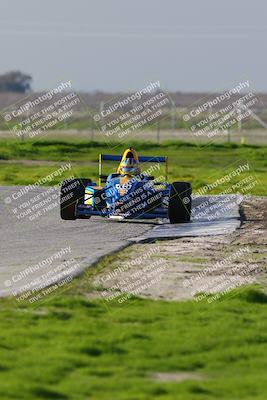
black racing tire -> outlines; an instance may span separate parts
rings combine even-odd
[[[85,187],[92,182],[91,179],[79,178],[74,178],[76,179],[71,179],[63,181],[61,186],[60,197],[60,213],[61,219],[66,220],[76,220],[76,206],[77,202],[82,200],[85,192]]]
[[[169,219],[171,224],[179,223],[183,223],[190,222],[191,215],[192,199],[192,187],[190,183],[186,182],[173,182],[171,186],[169,203],[168,212]]]

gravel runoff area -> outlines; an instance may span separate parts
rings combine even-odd
[[[192,237],[182,237],[177,239],[135,244],[123,251],[99,274],[93,278],[93,282],[96,287],[99,295],[105,298],[107,302],[117,301],[121,303],[134,295],[146,298],[173,300],[185,300],[193,298],[197,301],[206,301],[211,302],[220,298],[230,290],[244,285],[258,283],[266,285],[267,281],[267,254],[266,250],[267,238],[267,197],[246,197],[240,208],[241,224],[240,228],[229,234]]]

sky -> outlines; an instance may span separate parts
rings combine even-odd
[[[200,92],[205,91],[213,92],[229,89],[241,81],[249,80],[251,86],[255,91],[267,92],[266,66],[267,60],[266,54],[267,30],[266,20],[267,10],[267,2],[263,0],[256,0],[249,2],[242,0],[183,0],[104,0],[100,1],[84,0],[71,1],[67,0],[0,0],[1,9],[0,22],[0,74],[13,70],[20,70],[33,76],[33,90],[50,90],[62,81],[71,80],[73,88],[80,91],[130,91],[140,89],[149,82],[160,80],[161,86],[170,91]]]

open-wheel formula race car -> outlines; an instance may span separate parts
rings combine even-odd
[[[99,180],[98,184],[90,179],[81,178],[69,179],[62,182],[61,189],[60,208],[61,218],[65,220],[88,219],[92,216],[98,216],[107,217],[113,219],[142,219],[169,218],[170,224],[190,222],[191,212],[191,197],[192,191],[191,184],[187,182],[175,182],[171,183],[167,183],[168,163],[167,157],[147,156],[138,156],[136,152],[132,147],[124,151],[123,156],[115,155],[99,155]],[[141,172],[140,163],[148,163],[165,164],[165,176],[159,179],[152,176],[145,172]],[[116,161],[120,163],[116,173],[112,173],[107,176],[102,174],[102,161]]]

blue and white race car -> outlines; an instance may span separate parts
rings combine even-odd
[[[157,157],[139,156],[135,150],[131,147],[126,149],[122,156],[116,155],[99,155],[99,180],[98,184],[90,179],[79,178],[64,180],[61,187],[61,197],[60,206],[61,218],[65,220],[72,220],[84,218],[88,219],[92,216],[99,216],[117,219],[144,219],[169,218],[170,224],[190,222],[192,199],[191,201],[192,189],[191,184],[187,182],[174,182],[171,184],[167,182],[167,157]],[[165,177],[155,178],[146,172],[141,172],[140,163],[165,163]],[[116,161],[120,162],[116,172],[107,176],[102,174],[102,162],[105,161]]]

